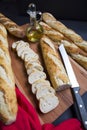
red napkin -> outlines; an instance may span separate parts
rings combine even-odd
[[[5,125],[1,122],[0,123],[0,130],[83,130],[81,126],[81,123],[76,119],[70,119],[65,121],[59,125],[55,126],[52,124],[47,124],[41,125],[37,114],[34,108],[24,96],[18,89],[17,87],[16,90],[16,91],[18,103],[18,110],[17,117],[16,121],[12,124],[7,126]]]

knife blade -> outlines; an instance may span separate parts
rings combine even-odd
[[[71,89],[73,92],[76,103],[76,105],[78,109],[79,114],[84,128],[86,129],[84,130],[87,130],[87,112],[85,106],[81,97],[79,93],[80,87],[78,82],[74,73],[74,71],[71,64],[69,60],[69,58],[63,44],[62,43],[59,47],[59,51],[61,55],[65,68],[71,84],[70,87],[71,85]]]

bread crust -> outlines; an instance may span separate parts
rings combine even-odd
[[[50,26],[43,22],[40,22],[40,24],[43,28],[45,36],[46,35],[54,41],[56,42],[57,41],[63,40],[64,39],[64,35],[50,27]]]
[[[4,38],[2,39],[4,40],[0,39],[0,118],[4,124],[5,123],[7,125],[13,123],[16,119],[18,107],[17,104],[17,100],[15,90],[15,84],[14,77],[11,65],[11,60],[10,55],[8,49],[7,34],[5,27],[1,24],[0,25],[0,36]],[[3,44],[3,43],[5,39],[5,44]]]
[[[87,52],[87,41],[86,41],[78,34],[74,31],[65,26],[65,25],[56,19],[52,14],[48,13],[43,13],[42,17],[44,22],[49,26],[47,27],[42,23],[43,28],[45,29],[48,34],[45,34],[53,40],[53,41],[57,41],[62,40],[64,39],[65,40],[69,41],[69,42],[74,44],[80,48],[84,51]],[[54,29],[64,36],[63,39],[62,39],[61,40],[60,37],[58,37],[56,38],[57,35],[58,34],[53,33],[55,34],[51,33],[51,35],[48,30],[47,31],[48,27],[50,27],[50,33],[52,28],[53,29]],[[60,40],[57,39],[57,38],[60,38],[58,39]],[[53,36],[54,34],[54,38]]]
[[[59,86],[61,86],[65,84],[69,84],[69,80],[64,68],[61,60],[59,56],[56,51],[57,50],[53,50],[53,49],[50,45],[49,47],[48,41],[49,43],[48,39],[49,39],[52,45],[52,42],[48,37],[44,36],[43,36],[40,42],[41,49],[42,51],[43,57],[47,70],[48,73],[51,81],[52,85],[56,91],[58,90]]]
[[[15,36],[20,38],[24,38],[25,36],[25,31],[19,26],[14,22],[1,13],[0,14],[0,23],[2,23],[6,28],[9,32],[10,33]]]
[[[43,13],[42,17],[43,21],[47,23],[49,26],[58,31],[68,38],[75,43],[76,42],[81,43],[83,40],[81,36],[79,35],[74,31],[66,27],[64,24],[57,20],[56,19],[52,14],[48,13]]]
[[[79,54],[71,54],[71,57],[79,64],[85,69],[87,70],[87,57],[84,56]]]

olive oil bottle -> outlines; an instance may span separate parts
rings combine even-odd
[[[29,3],[29,7],[27,11],[27,12],[30,16],[30,24],[28,28],[27,27],[26,35],[28,39],[30,42],[34,42],[34,43],[39,41],[43,34],[43,29],[41,25],[40,26],[39,21],[36,20],[36,16],[38,13],[41,17],[41,12],[37,11],[39,12],[36,12],[36,8],[35,4],[31,3],[30,5]]]

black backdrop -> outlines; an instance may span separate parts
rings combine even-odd
[[[2,2],[9,2],[15,4],[16,11],[20,14],[18,15],[27,15],[26,12],[27,8],[29,3],[35,3],[37,7],[37,10],[39,10],[43,12],[49,12],[53,14],[56,18],[61,19],[76,20],[87,20],[87,0],[0,0]]]
[[[81,20],[87,20],[87,0],[16,0],[18,4],[19,8],[20,6],[19,11],[19,13],[23,15],[27,14],[26,13],[26,10],[29,3],[33,3],[32,2],[36,4],[37,8],[37,10],[39,10],[43,12],[46,12],[47,11],[53,14],[56,18],[61,19]]]

